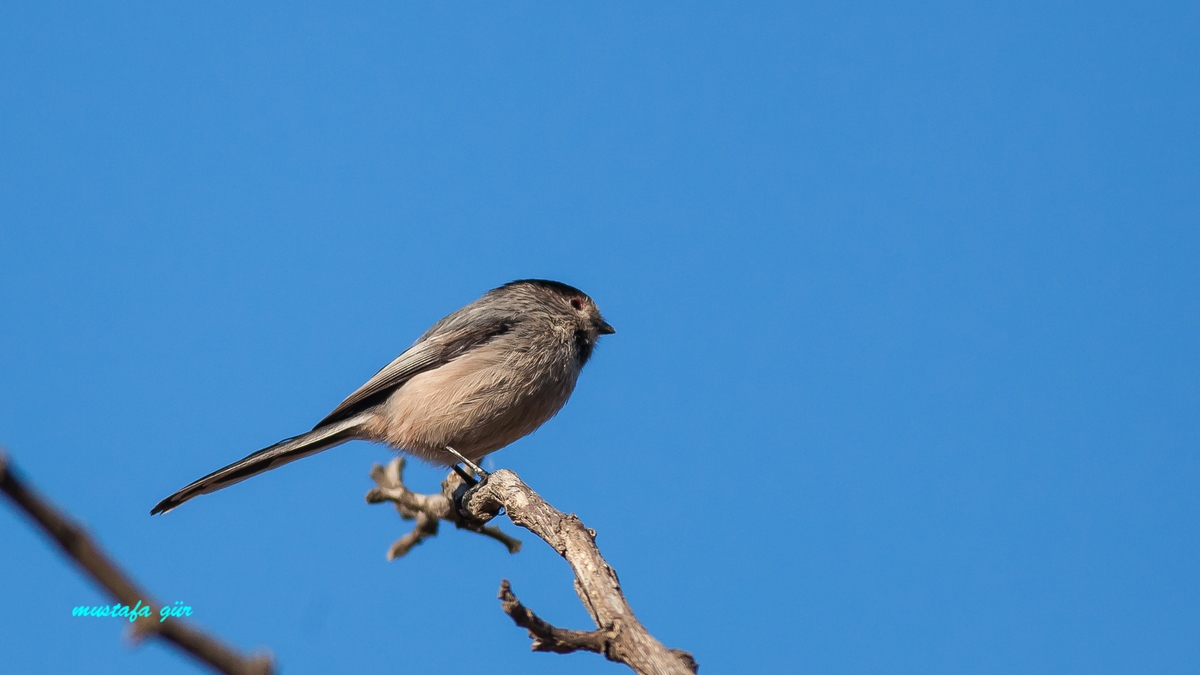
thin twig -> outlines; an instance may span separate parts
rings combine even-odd
[[[75,564],[115,601],[133,607],[139,602],[156,608],[160,606],[125,573],[86,532],[65,513],[35,492],[17,473],[6,455],[0,451],[0,488],[27,517],[42,529]],[[270,675],[274,670],[268,654],[258,654],[247,657],[217,639],[177,618],[170,617],[160,622],[159,617],[142,617],[134,622],[134,636],[138,639],[148,635],[163,639],[218,672],[230,675]]]
[[[510,582],[506,579],[501,582],[499,595],[502,605],[502,610],[511,617],[516,625],[526,629],[533,641],[531,650],[560,653],[570,653],[576,651],[589,651],[602,654],[606,653],[606,643],[614,637],[599,629],[589,632],[557,628],[539,617],[516,598],[512,591]]]
[[[366,502],[371,503],[392,502],[402,519],[417,521],[414,528],[391,545],[386,557],[390,561],[408,554],[413,548],[427,539],[437,535],[440,520],[451,522],[458,528],[467,529],[501,542],[512,555],[520,551],[521,542],[494,526],[482,525],[476,528],[465,528],[448,494],[452,494],[463,485],[462,478],[452,473],[442,484],[444,494],[426,495],[411,491],[403,483],[404,458],[396,457],[385,467],[375,464],[369,474],[378,486],[367,493]]]

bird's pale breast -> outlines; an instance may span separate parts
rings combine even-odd
[[[517,356],[498,345],[478,349],[433,370],[418,374],[398,389],[379,409],[380,419],[371,431],[378,439],[434,462],[448,464],[454,460],[443,448],[448,445],[472,460],[476,460],[532,432],[561,409],[574,388],[578,373],[568,360],[535,355]]]

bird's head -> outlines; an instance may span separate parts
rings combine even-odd
[[[497,290],[536,298],[536,307],[569,332],[576,345],[581,364],[589,359],[599,336],[615,333],[615,329],[604,319],[597,305],[587,294],[572,286],[557,281],[530,279],[511,282]]]

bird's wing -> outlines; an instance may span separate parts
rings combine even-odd
[[[510,330],[513,324],[509,321],[497,320],[482,325],[478,323],[460,327],[448,327],[434,334],[425,336],[383,368],[342,402],[328,415],[318,423],[314,429],[345,419],[381,402],[397,388],[419,373],[436,368]]]

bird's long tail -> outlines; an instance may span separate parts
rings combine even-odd
[[[152,509],[151,514],[166,513],[194,497],[219,490],[271,469],[325,450],[360,437],[362,426],[369,415],[360,415],[317,428],[307,433],[287,439],[263,449],[197,480],[164,499]]]

